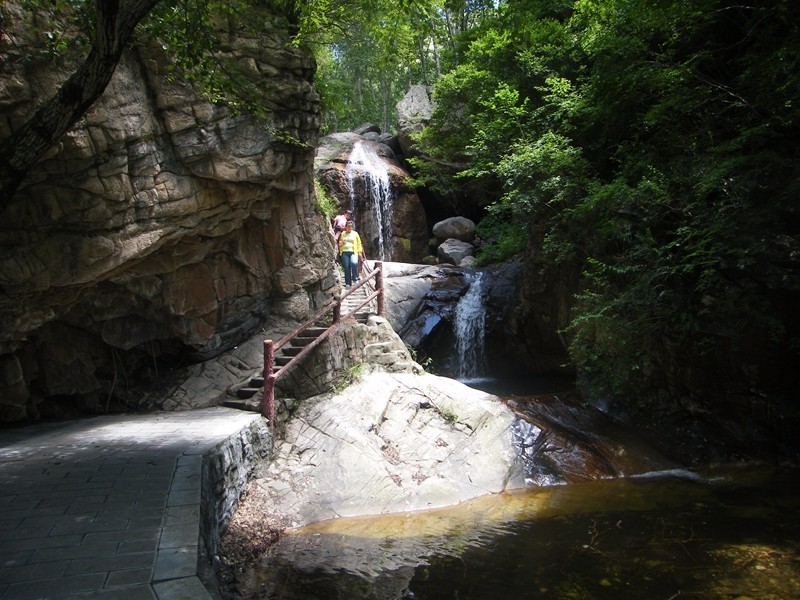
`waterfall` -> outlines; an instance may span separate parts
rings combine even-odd
[[[368,197],[368,203],[372,211],[377,231],[378,253],[380,260],[391,260],[391,247],[392,231],[393,200],[389,174],[387,164],[370,148],[360,142],[356,142],[353,147],[349,156],[346,171],[350,195],[351,206],[356,207],[356,183],[359,179],[363,179]],[[357,222],[357,228],[363,225]]]
[[[483,273],[477,273],[474,277],[467,292],[460,300],[456,307],[454,323],[458,361],[458,380],[474,379],[485,374],[486,367],[485,344],[485,310],[482,289],[482,281]]]

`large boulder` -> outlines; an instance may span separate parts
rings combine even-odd
[[[475,249],[472,244],[451,238],[441,243],[437,249],[437,255],[441,263],[446,263],[454,265],[458,265],[467,257],[473,255]]]
[[[436,223],[433,227],[432,231],[437,240],[442,241],[452,238],[461,241],[471,243],[475,238],[476,225],[472,220],[461,216],[456,216],[445,219]]]
[[[288,306],[297,308],[297,319],[330,298],[337,282],[332,275],[333,243],[313,203],[312,168],[319,123],[319,98],[313,84],[314,57],[290,43],[289,33],[270,26],[275,20],[265,13],[257,30],[229,23],[227,55],[259,87],[264,107],[279,107],[264,121],[248,114],[236,116],[200,96],[189,83],[171,76],[171,60],[155,41],[140,37],[135,49],[125,52],[106,91],[30,173],[16,193],[0,209],[0,423],[58,415],[67,407],[90,411],[139,407],[134,382],[154,383],[172,367],[215,356],[248,338]],[[0,141],[9,137],[63,81],[69,71],[42,59],[33,13],[6,2],[3,34],[0,38],[0,79],[10,85],[0,85]]]
[[[514,447],[513,426],[517,418],[508,408],[491,395],[435,375],[372,371],[341,394],[327,394],[304,401],[286,427],[285,438],[277,444],[275,457],[256,485],[266,494],[264,509],[287,518],[293,527],[337,517],[395,512],[453,505],[472,498],[524,486],[523,466]]]
[[[406,157],[415,155],[413,135],[422,131],[432,116],[435,104],[432,98],[432,88],[420,85],[412,85],[402,100],[396,105],[399,146]]]

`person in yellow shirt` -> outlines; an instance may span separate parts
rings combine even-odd
[[[354,222],[351,220],[346,223],[345,229],[341,233],[338,241],[340,258],[345,276],[345,286],[349,288],[354,283],[358,282],[359,263],[359,259],[364,260],[364,253],[361,239],[358,233],[354,229]]]

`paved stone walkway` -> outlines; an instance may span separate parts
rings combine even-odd
[[[214,598],[199,578],[199,532],[201,464],[203,453],[262,417],[257,414],[223,408],[213,408],[195,411],[95,417],[77,421],[0,430],[0,600],[85,598],[183,600]]]

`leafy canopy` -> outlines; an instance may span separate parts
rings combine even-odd
[[[800,332],[782,300],[800,293],[800,277],[788,258],[798,250],[797,186],[800,179],[797,91],[800,87],[800,5],[789,0],[740,4],[717,0],[649,2],[645,0],[579,0],[559,3],[527,0],[505,3],[459,39],[460,59],[435,83],[436,113],[417,141],[432,160],[416,162],[420,179],[444,192],[466,187],[483,190],[493,203],[484,226],[498,245],[518,235],[520,219],[536,227],[553,276],[566,264],[583,272],[568,328],[571,357],[587,386],[596,393],[636,397],[653,389],[677,348],[699,360],[720,350],[743,350],[755,344],[789,354],[800,349]],[[490,245],[484,259],[508,255]]]

